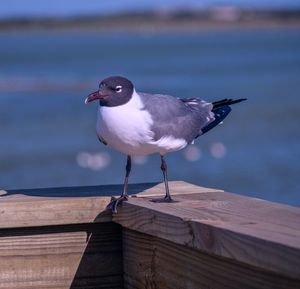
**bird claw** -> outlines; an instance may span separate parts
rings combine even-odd
[[[165,203],[163,202],[167,203],[170,203],[175,201],[169,196],[165,196],[164,198],[152,199],[151,198],[151,202],[160,203]]]
[[[112,196],[111,199],[110,203],[106,206],[106,209],[108,209],[112,210],[113,213],[117,213],[117,207],[121,204],[122,204],[123,201],[128,201],[128,195],[121,195],[121,196],[117,198]]]

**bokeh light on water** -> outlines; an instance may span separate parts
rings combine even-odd
[[[80,152],[77,156],[77,162],[80,167],[89,169],[94,170],[100,170],[104,169],[110,165],[111,163],[111,157],[109,153],[105,152],[101,153],[99,152],[94,154],[86,152]]]
[[[210,150],[210,151],[213,157],[219,159],[225,157],[227,152],[226,153],[226,148],[224,144],[220,142],[216,142],[212,144],[211,143]]]
[[[189,145],[191,146],[186,147],[183,151],[184,156],[187,161],[198,161],[201,157],[201,149],[198,147],[194,145]]]

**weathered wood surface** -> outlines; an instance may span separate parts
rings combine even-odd
[[[196,186],[181,182],[170,183],[170,189],[175,192],[174,197],[175,203],[154,203],[149,201],[155,195],[132,198],[113,216],[113,221],[119,223],[125,228],[157,237],[210,254],[226,258],[285,276],[300,280],[300,209],[298,208],[274,203],[258,199],[250,198],[220,191],[207,190]],[[157,189],[151,188],[152,192],[162,190],[162,185]]]
[[[111,195],[119,195],[122,191],[122,185],[108,185],[106,186],[74,187],[62,188],[34,189],[0,191],[0,230],[4,228],[14,228],[52,225],[75,224],[96,222],[106,222],[111,221],[111,213],[105,209],[110,200]],[[131,187],[131,193],[139,193],[149,187],[153,187],[153,184],[136,184]]]
[[[170,182],[170,187],[175,203],[152,203],[151,199],[164,195],[164,184],[152,184],[130,185],[130,191],[136,195],[118,209],[118,213],[113,215],[105,209],[111,195],[119,195],[123,186],[111,186],[10,191],[0,191],[0,289],[25,288],[29,289],[62,288],[123,288],[123,269],[126,288],[190,288],[300,288],[300,209],[293,207],[227,193],[220,190],[203,188],[182,182]],[[122,230],[123,226],[123,250],[122,247]]]
[[[1,191],[0,202],[0,289],[49,289],[61,289],[112,288],[116,289],[123,288],[122,245],[122,228],[118,225],[111,222],[111,212],[104,210],[111,197],[102,195],[118,194],[121,190],[122,186],[104,186],[102,187],[62,188]]]
[[[112,223],[101,223],[97,224],[27,228],[16,230],[5,230],[0,232],[0,289],[76,289],[97,288],[116,289],[123,288],[122,245],[122,230],[120,226]]]
[[[127,229],[123,229],[123,236],[124,279],[124,288],[129,289],[208,289],[251,289],[255,288],[264,289],[294,289],[299,288],[299,280],[280,276],[269,271],[250,266],[239,262],[231,261],[226,258],[204,253],[186,246],[182,246],[169,241]]]

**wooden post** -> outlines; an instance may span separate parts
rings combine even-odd
[[[121,186],[110,186],[42,189],[36,190],[0,191],[0,252],[0,289],[24,288],[29,289],[56,288],[60,289],[73,288],[142,288],[172,289],[187,288],[191,289],[212,288],[300,288],[300,209],[293,207],[237,195],[218,190],[203,188],[182,182],[170,182],[170,189],[175,201],[171,203],[154,203],[149,200],[164,195],[164,184],[151,184],[131,185],[129,189],[136,194],[113,215],[105,209],[111,195],[118,195],[122,190]]]
[[[286,288],[300,288],[300,209],[285,205],[277,204],[262,200],[237,195],[217,190],[206,189],[182,182],[171,182],[170,188],[173,193],[174,203],[154,203],[149,200],[163,194],[163,183],[133,198],[120,209],[118,213],[113,216],[113,221],[119,223],[124,228],[123,239],[124,268],[125,288]]]
[[[87,187],[83,188],[71,188],[28,190],[2,192],[0,199],[0,289],[42,289],[46,288],[59,289],[74,288],[78,289],[93,288],[112,288],[116,289],[123,288],[122,247],[122,227],[111,222],[111,213],[105,210],[106,205],[110,198],[100,196],[103,190],[115,192],[116,187]]]

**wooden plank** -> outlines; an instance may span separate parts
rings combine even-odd
[[[30,289],[65,289],[70,288],[74,289],[99,288],[123,288],[122,267],[122,230],[120,226],[112,223],[104,223],[100,224],[77,225],[67,226],[54,226],[43,228],[28,228],[16,230],[2,230],[0,241],[0,289],[19,289],[23,288]]]
[[[89,223],[97,219],[98,222],[106,222],[111,220],[111,216],[109,211],[105,212],[105,208],[110,199],[109,197],[72,198],[52,199],[48,198],[37,197],[28,199],[20,200],[12,202],[0,202],[0,228],[8,228],[23,227],[71,224]],[[100,216],[100,212],[103,212]]]
[[[69,224],[75,224],[95,222],[106,222],[111,221],[111,212],[105,208],[109,202],[112,195],[119,195],[122,190],[122,185],[112,185],[108,186],[100,186],[59,188],[34,189],[1,191],[0,198],[0,228],[7,228],[26,227],[52,225]],[[129,187],[132,194],[135,194],[155,185],[153,184],[136,184]]]
[[[183,181],[170,181],[169,184],[172,195],[173,196],[179,195],[186,194],[195,194],[213,192],[223,192],[223,190],[211,188],[202,187],[187,183]],[[164,183],[159,183],[161,184],[154,184],[150,187],[134,195],[134,197],[157,197],[161,196],[161,197],[165,195],[165,187]]]
[[[283,205],[223,192],[203,192],[203,188],[198,190],[196,186],[187,187],[184,194],[174,196],[175,202],[171,203],[152,203],[149,197],[141,197],[133,198],[124,204],[113,217],[113,221],[118,223],[126,228],[171,241],[175,243],[193,248],[209,254],[224,257],[266,270],[300,280],[300,209],[289,206]]]
[[[101,222],[107,222],[111,221],[111,213],[105,209],[112,195],[118,196],[122,190],[122,185],[110,185],[108,186],[100,186],[80,187],[33,189],[0,191],[0,228],[7,228],[26,227],[51,225],[89,223],[94,221]],[[164,194],[164,184],[145,183],[147,184],[136,184],[130,185],[130,193],[134,195],[141,193],[137,196],[158,196]],[[169,182],[174,195],[180,194],[192,185],[182,182]],[[205,188],[201,188],[202,192],[211,192],[217,190]],[[199,188],[195,191],[199,192]],[[192,189],[189,193],[193,193]]]
[[[212,255],[204,253],[200,251],[155,237],[127,229],[123,229],[124,284],[124,288],[133,289],[180,289],[184,288],[195,289],[204,289],[208,288],[213,289],[245,289],[249,288],[266,289],[279,289],[300,288],[300,281],[291,278],[283,277],[279,275],[234,261],[230,261],[226,258],[222,258]]]
[[[40,189],[36,190],[2,191],[4,195],[0,197],[0,241],[4,241],[1,258],[6,258],[5,254],[8,254],[11,266],[5,267],[5,262],[0,262],[4,273],[0,276],[0,280],[14,274],[10,269],[17,268],[16,275],[30,289],[31,283],[38,274],[33,274],[30,282],[25,280],[26,268],[39,268],[38,255],[42,259],[46,256],[47,263],[59,251],[58,255],[63,255],[64,249],[66,258],[57,261],[59,265],[68,260],[74,267],[70,269],[61,269],[62,279],[50,283],[60,289],[60,280],[71,280],[70,274],[85,254],[85,245],[86,229],[79,229],[79,226],[101,226],[112,220],[126,228],[174,243],[178,250],[188,249],[216,258],[226,258],[226,262],[231,263],[237,262],[258,270],[279,276],[284,279],[300,280],[300,209],[265,201],[227,193],[220,190],[203,188],[182,182],[170,182],[170,188],[175,200],[173,203],[152,203],[149,199],[164,195],[164,184],[148,184],[130,185],[131,194],[141,193],[124,203],[115,216],[105,209],[111,195],[118,195],[122,190],[122,186]],[[27,264],[25,252],[24,266],[18,267],[17,260],[22,260],[23,253],[19,254],[17,259],[13,259],[13,250],[9,249],[10,244],[16,244],[15,248],[24,249],[31,244],[48,244],[54,244],[59,239],[57,247],[49,245],[50,251],[38,246],[32,249],[34,258]],[[83,279],[82,283],[72,283],[73,288],[84,288],[84,284],[97,283],[98,277],[94,277],[87,282],[86,278],[75,278],[78,282]],[[108,273],[100,278],[106,284],[116,275]],[[68,256],[68,247],[63,247],[74,238],[75,245]],[[87,261],[84,266],[88,269],[91,261]],[[47,268],[55,268],[55,263],[51,263]],[[51,269],[45,269],[49,277]],[[98,267],[99,259],[94,266]],[[83,251],[75,251],[80,247]],[[73,226],[78,228],[73,231]]]

